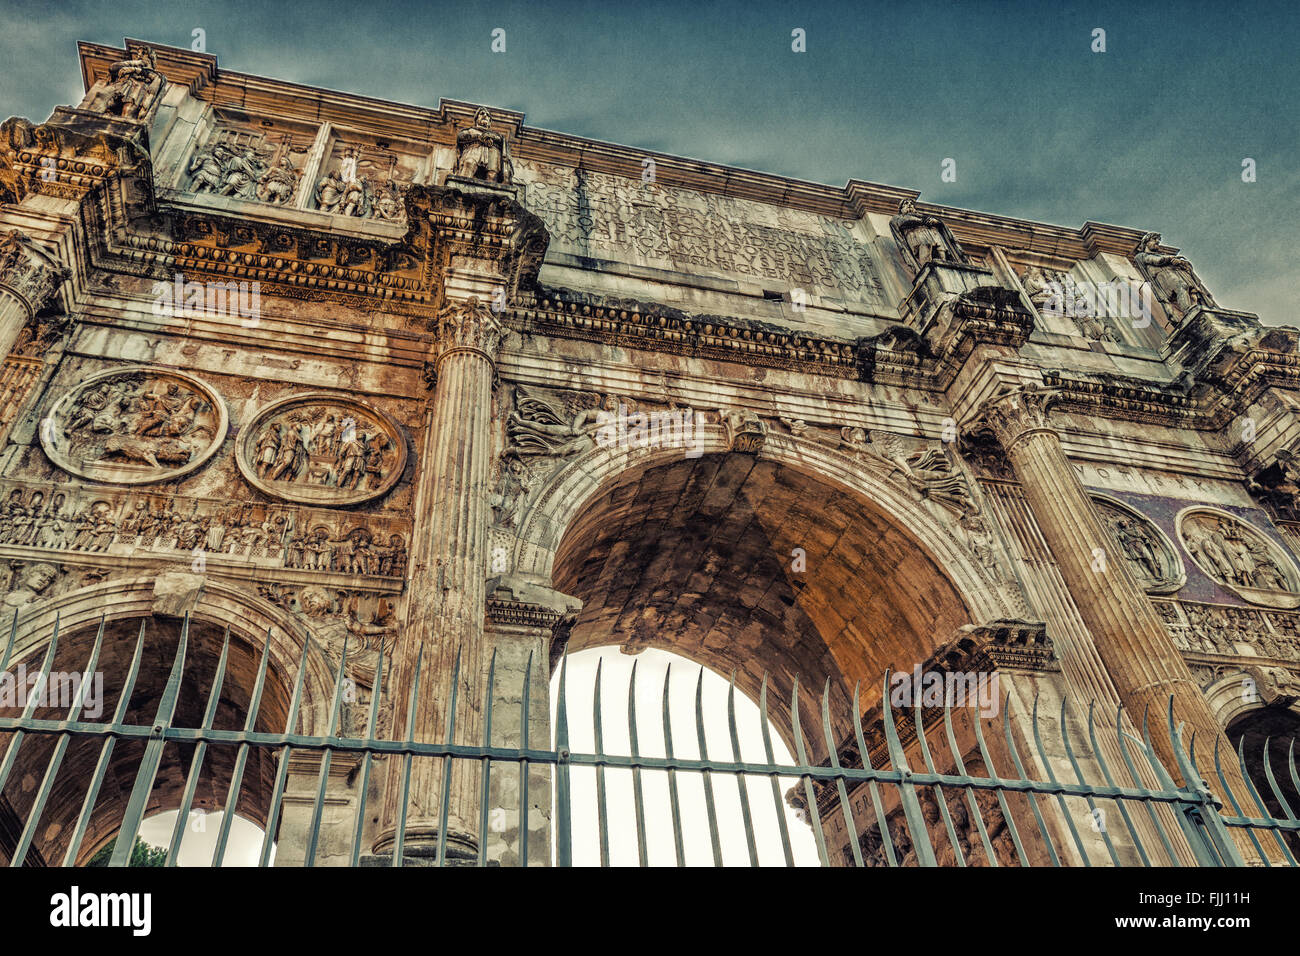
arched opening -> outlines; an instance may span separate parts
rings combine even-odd
[[[712,774],[707,786],[702,773],[678,772],[672,781],[663,770],[605,769],[598,788],[596,768],[575,766],[571,771],[572,857],[574,865],[627,865],[672,866],[678,862],[678,830],[683,865],[712,865],[714,836],[723,865],[748,865],[751,847],[759,865],[817,866],[820,861],[808,821],[784,799],[799,778],[777,778]],[[631,659],[606,646],[570,654],[565,663],[565,701],[570,746],[576,753],[597,751],[596,689],[600,685],[599,732],[601,752],[631,756],[634,729],[638,756],[666,757],[670,738],[675,757],[701,758],[699,738],[703,734],[705,755],[714,760],[791,765],[797,762],[774,725],[764,737],[760,708],[738,691],[732,696],[727,678],[673,653],[651,648]],[[552,710],[560,707],[559,673],[552,680]],[[701,703],[697,723],[696,694]]]
[[[1300,794],[1293,781],[1288,760],[1292,747],[1300,749],[1300,715],[1286,707],[1266,707],[1247,711],[1229,723],[1225,734],[1243,756],[1248,777],[1268,813],[1278,819],[1289,819],[1288,815],[1267,777],[1270,769],[1276,786],[1292,815],[1300,815]],[[1284,835],[1292,852],[1300,855],[1300,835],[1292,833]],[[1254,817],[1259,815],[1259,807],[1252,805],[1242,808],[1245,816]]]
[[[963,597],[907,527],[863,496],[788,463],[738,453],[677,458],[616,474],[595,491],[567,526],[554,555],[552,586],[584,601],[568,645],[571,651],[616,644],[631,654],[649,646],[669,650],[725,675],[735,671],[737,687],[754,700],[768,674],[770,715],[792,747],[790,702],[796,676],[801,688],[800,719],[812,761],[829,754],[822,730],[820,693],[829,678],[833,738],[841,742],[851,733],[852,694],[860,681],[863,708],[878,698],[885,669],[912,669],[972,618]]]
[[[38,819],[26,865],[60,865],[65,859],[108,737],[99,734],[71,737]],[[82,866],[117,836],[147,743],[138,737],[115,740],[87,827],[72,862]],[[57,735],[26,734],[19,755],[0,796],[0,811],[6,822],[0,854],[7,857],[35,810],[59,739]],[[106,623],[97,668],[85,696],[81,721],[107,724],[113,720],[137,644],[142,619],[131,616]],[[146,618],[142,662],[122,720],[129,725],[153,725],[178,647],[183,622],[174,618]],[[172,727],[197,728],[202,725],[226,630],[212,622],[195,619],[190,621],[188,644]],[[263,649],[231,632],[226,670],[213,722],[215,729],[238,731],[245,727]],[[197,744],[186,741],[166,744],[145,807],[145,818],[179,808]],[[266,825],[276,770],[275,752],[256,746],[248,752],[235,812],[260,829]],[[225,809],[238,747],[208,746],[191,808],[208,814]],[[58,675],[82,675],[91,654],[99,625],[83,625],[60,634],[52,670]],[[282,732],[287,718],[292,685],[274,664],[268,670],[256,725],[257,731]],[[43,665],[48,638],[11,663],[9,671],[36,676]],[[36,709],[34,717],[61,721],[67,714],[67,702],[51,692]],[[22,707],[4,707],[0,716],[21,717]],[[0,735],[0,750],[8,746],[11,735]]]

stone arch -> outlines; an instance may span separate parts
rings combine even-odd
[[[172,607],[164,614],[156,584],[162,576],[148,575],[90,585],[20,609],[10,670],[24,664],[29,673],[41,667],[57,619],[60,636],[53,669],[80,673],[85,667],[102,618],[105,630],[98,670],[104,675],[100,713],[83,715],[84,721],[111,722],[142,620],[147,628],[141,666],[126,717],[128,725],[151,722],[177,647],[182,622]],[[230,655],[215,722],[217,729],[242,730],[263,647],[270,633],[268,672],[256,730],[282,733],[307,631],[283,611],[229,583],[208,579],[190,607],[189,645],[174,726],[198,727],[207,699],[226,627],[230,628]],[[79,737],[72,740],[37,829],[33,855],[49,863],[62,862],[102,744],[101,737]],[[122,739],[116,745],[77,861],[84,862],[116,835],[143,751],[143,741]],[[1,812],[25,823],[56,740],[52,736],[29,735],[3,793]],[[313,640],[304,673],[298,732],[323,733],[333,692],[334,673],[319,643]],[[267,748],[251,748],[236,813],[265,827],[276,754]],[[147,806],[146,815],[177,808],[194,749],[192,744],[168,744]],[[232,745],[209,746],[195,806],[204,810],[223,810],[236,750]],[[61,719],[63,708],[37,708],[37,717]]]
[[[677,605],[658,616],[647,612],[647,630],[665,627],[688,649],[669,647],[723,673],[737,666],[737,685],[754,698],[763,675],[745,666],[759,663],[776,678],[778,697],[772,710],[778,729],[789,722],[788,692],[796,673],[807,693],[799,712],[815,752],[822,734],[819,698],[824,678],[831,678],[834,732],[841,737],[850,732],[851,694],[860,681],[864,706],[877,696],[885,666],[913,668],[965,625],[1025,617],[1026,611],[1017,595],[992,578],[965,543],[956,517],[918,500],[910,489],[889,479],[886,466],[871,458],[856,458],[820,442],[770,434],[758,456],[730,455],[721,427],[708,427],[695,465],[678,450],[659,451],[595,448],[566,464],[541,487],[522,518],[515,553],[515,571],[525,581],[590,601],[592,586],[608,592],[609,583],[591,583],[595,565],[580,566],[581,539],[604,540],[601,561],[609,563],[609,536],[617,523],[621,534],[652,511],[657,522],[673,501],[631,504],[647,475],[663,476],[669,488],[690,489],[704,469],[750,468],[735,494],[748,495],[750,473],[762,484],[762,503],[751,497],[755,509],[768,511],[761,533],[771,539],[766,572],[774,583],[767,593],[736,598],[749,606],[743,620],[729,622],[734,646],[719,626],[693,644],[683,636],[701,617]],[[794,524],[780,518],[787,489],[793,494],[809,490],[825,499],[839,538],[821,550],[835,574],[783,582],[775,555],[788,554]],[[605,599],[602,607],[585,606],[573,631],[572,648],[618,643],[633,651],[640,637],[626,643],[614,637],[640,625]],[[633,586],[635,612],[663,602],[649,585]],[[660,549],[657,540],[641,537],[626,547],[644,553]],[[703,520],[677,527],[676,534],[706,534]],[[895,564],[880,569],[867,565],[874,553]],[[797,508],[807,528],[818,522],[801,503]],[[861,591],[846,593],[844,582],[861,580]],[[723,606],[717,603],[701,612],[706,621]],[[650,567],[636,570],[643,577],[657,572]],[[657,552],[650,562],[669,560]],[[876,633],[866,634],[869,617]],[[892,594],[882,582],[898,585]]]

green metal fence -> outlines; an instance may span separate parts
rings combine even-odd
[[[282,814],[291,753],[319,754],[319,771],[303,858],[308,867],[318,863],[331,761],[342,754],[357,756],[359,780],[349,836],[353,866],[370,852],[363,842],[369,786],[376,759],[401,760],[404,808],[414,760],[440,761],[442,832],[432,862],[450,864],[445,838],[453,762],[478,768],[480,788],[477,864],[487,864],[489,795],[494,776],[511,773],[520,782],[518,864],[546,862],[528,858],[529,767],[549,769],[553,784],[553,863],[572,865],[574,768],[594,770],[601,863],[609,864],[609,812],[606,775],[625,772],[632,780],[638,860],[647,863],[644,774],[667,777],[676,864],[685,863],[679,783],[684,774],[701,778],[714,864],[723,864],[716,795],[722,786],[737,790],[749,863],[758,865],[750,780],[767,781],[787,866],[794,863],[780,780],[794,778],[822,865],[1157,865],[1191,857],[1198,866],[1295,864],[1300,830],[1295,795],[1300,788],[1292,741],[1282,785],[1265,749],[1263,767],[1276,815],[1253,783],[1246,807],[1232,796],[1223,771],[1231,759],[1246,769],[1245,752],[1213,754],[1219,778],[1212,787],[1195,772],[1195,740],[1185,744],[1171,713],[1164,720],[1179,766],[1167,769],[1157,756],[1145,721],[1141,738],[1114,729],[1119,765],[1106,760],[1093,707],[1087,710],[1087,741],[1072,739],[1066,703],[1059,710],[1059,747],[1045,738],[1036,700],[1029,718],[1034,754],[1046,780],[1029,776],[1008,703],[997,720],[970,719],[974,746],[957,745],[952,707],[940,709],[946,755],[928,739],[940,715],[896,712],[885,693],[868,735],[855,690],[849,739],[834,734],[828,681],[820,693],[819,745],[800,723],[802,691],[796,679],[789,692],[794,764],[774,761],[766,678],[759,697],[765,760],[740,760],[733,681],[728,699],[729,748],[724,756],[706,736],[698,683],[695,700],[695,758],[676,754],[666,683],[663,692],[663,757],[641,754],[634,671],[628,693],[629,754],[604,753],[599,680],[594,691],[594,751],[571,750],[567,658],[560,667],[553,747],[529,738],[531,661],[523,680],[519,746],[492,745],[496,658],[486,677],[481,742],[436,743],[376,737],[386,669],[381,653],[363,734],[340,734],[348,649],[338,661],[326,735],[299,734],[308,646],[303,649],[281,733],[256,730],[266,687],[271,638],[265,640],[242,729],[214,728],[232,642],[226,630],[199,727],[174,725],[191,638],[186,618],[150,722],[126,722],[148,641],[142,621],[130,665],[112,716],[100,721],[82,720],[83,700],[51,716],[34,695],[16,716],[0,716],[0,800],[26,809],[0,822],[0,859],[13,866],[78,863],[96,803],[107,798],[106,776],[115,747],[127,741],[144,744],[123,809],[110,866],[127,865],[167,747],[180,747],[191,754],[166,863],[176,865],[204,765],[219,751],[232,759],[212,865],[224,861],[251,754],[269,754],[275,768],[259,861],[268,866]],[[99,747],[93,770],[83,782],[75,824],[57,860],[35,851],[42,840],[41,821],[51,808],[70,745]],[[22,764],[37,738],[54,741],[42,768]],[[38,680],[51,674],[59,642],[58,623],[44,651]],[[106,633],[102,620],[82,674],[95,675]],[[408,862],[403,808],[391,864]],[[16,644],[17,615],[0,659],[0,676],[8,672]],[[458,741],[454,689],[443,740]],[[1088,827],[1107,806],[1115,809],[1120,826]],[[1074,780],[1058,779],[1055,769],[1069,763]],[[402,703],[413,714],[415,692]],[[967,756],[981,764],[968,773]],[[811,761],[810,747],[827,757]]]

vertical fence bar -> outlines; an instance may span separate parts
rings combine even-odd
[[[483,742],[485,753],[481,761],[482,774],[480,796],[479,840],[477,864],[480,868],[486,866],[489,820],[491,758],[486,755],[486,750],[491,747],[493,700],[495,689],[495,668],[497,651],[494,647],[490,660],[484,701]]]
[[[437,867],[442,868],[445,864],[450,797],[455,758],[449,755],[443,759],[443,775],[439,806],[439,822],[436,861]],[[454,741],[459,689],[459,676],[463,647],[458,647],[453,670],[450,701],[448,706],[444,737],[445,742],[449,747]]]
[[[1213,796],[1195,764],[1189,757],[1183,746],[1181,726],[1175,726],[1174,697],[1170,694],[1167,713],[1167,725],[1178,769],[1184,778],[1186,786],[1198,799],[1199,804],[1194,811],[1203,831],[1197,834],[1209,843],[1217,859],[1230,866],[1240,866],[1244,864],[1218,813]]]
[[[26,732],[20,728],[12,733],[6,749],[5,757],[0,763],[0,792],[2,792],[19,754]],[[57,616],[53,633],[45,654],[38,677],[38,687],[42,685],[48,686],[48,680],[55,657],[58,642],[59,624]],[[37,708],[38,702],[42,695],[38,693],[30,695],[25,704],[21,718],[23,722],[31,720]]]
[[[990,866],[995,867],[1000,866],[988,835],[973,788],[967,785],[964,789],[968,804],[970,818],[974,821]],[[944,706],[944,725],[947,742],[952,755],[956,772],[963,777],[968,777],[961,753],[956,741],[951,720],[951,706]],[[978,730],[979,720],[979,712],[973,712],[972,721]],[[989,775],[993,774],[992,767],[987,767]]]
[[[279,818],[284,791],[287,783],[289,761],[292,749],[287,743],[282,748],[268,811],[267,827],[264,834],[258,866],[265,867],[269,866],[275,835],[278,829]],[[309,635],[305,637],[290,707],[284,730],[285,736],[293,733],[297,727],[305,679],[306,664],[312,640]]]
[[[242,782],[251,745],[244,739],[239,745],[226,798],[223,807],[222,820],[213,854],[212,866],[220,868],[223,863],[237,804],[242,787]],[[268,629],[244,726],[244,735],[254,731],[259,714],[268,671],[272,630]]]
[[[977,745],[989,777],[999,785],[995,791],[999,806],[1013,843],[1021,867],[1030,867],[1030,862],[1026,853],[1013,815],[1006,799],[1003,786],[1005,782],[998,772],[987,746],[982,730],[982,722],[977,714],[973,721]],[[959,755],[957,761],[959,770],[964,773],[964,766]]]
[[[677,867],[685,866],[680,807],[675,769],[671,767],[667,770]],[[669,700],[671,664],[666,667],[662,701],[662,715],[666,758],[670,760],[674,757],[672,742],[672,733]]]
[[[604,766],[598,763],[595,768],[600,866],[609,867],[609,842],[607,818],[607,799]],[[603,659],[598,657],[593,690],[593,724],[595,751],[599,757],[604,757],[603,725],[601,693],[602,689],[602,671]]]
[[[1098,744],[1095,728],[1095,701],[1089,703],[1087,725],[1090,745],[1100,767],[1106,785],[1112,787],[1116,785],[1102,751]],[[1151,863],[1140,836],[1134,826],[1124,800],[1118,798],[1114,801],[1124,821],[1143,866],[1150,867]]]
[[[1058,792],[1056,799],[1070,835],[1083,862],[1085,867],[1091,867],[1092,863],[1076,828],[1072,814],[1062,794]],[[1054,785],[1058,783],[1043,745],[1038,714],[1038,697],[1036,693],[1034,700],[1032,714],[1032,722],[1034,741],[1042,765],[1047,774],[1049,782]],[[1061,730],[1063,739],[1067,732],[1063,724]]]
[[[561,657],[558,693],[555,743],[557,760],[555,785],[556,799],[556,851],[557,867],[572,867],[572,836],[570,770],[569,765],[569,736],[566,685],[568,652]]]
[[[304,860],[304,867],[314,867],[323,818],[324,804],[333,752],[332,748],[326,747],[321,754],[317,785]],[[328,724],[327,736],[333,738],[337,735],[343,696],[344,677],[349,647],[349,637],[345,635],[344,641],[336,674],[335,689]]]
[[[829,863],[815,790],[811,777],[808,772],[812,769],[807,758],[806,749],[800,723],[798,696],[799,680],[796,674],[792,689],[791,716],[792,734],[796,747],[799,769],[810,821],[821,866],[826,867]]]
[[[179,696],[188,646],[190,619],[187,612],[183,620],[179,642],[171,670],[156,712],[151,735],[147,742],[109,864],[110,867],[123,867],[129,863],[135,842],[159,768],[165,745],[164,732],[171,726]]]
[[[644,867],[648,866],[647,855],[647,842],[645,828],[643,787],[640,766],[633,766],[632,773],[634,805],[639,866]],[[631,756],[635,759],[640,758],[636,708],[636,685],[637,661],[634,660],[630,676],[628,695],[628,719],[630,750]]]
[[[722,855],[717,823],[717,817],[711,772],[705,768],[702,773],[705,794],[706,812],[709,828],[714,864],[717,868],[722,866]],[[703,667],[700,667],[695,698],[695,718],[700,759],[707,765],[708,759],[707,747],[703,723],[702,698]]]
[[[65,855],[63,866],[67,867],[74,866],[90,822],[99,791],[105,778],[116,740],[111,736],[106,736],[101,745],[100,754],[78,817],[77,825]],[[141,664],[146,624],[142,621],[128,674],[118,700],[113,719],[114,726],[122,724],[128,711],[131,697]]]
[[[881,801],[878,785],[874,779],[868,782],[868,790],[875,814],[887,862],[890,867],[898,867],[898,863]],[[874,770],[869,751],[865,742],[861,718],[860,695],[860,682],[856,682],[854,687],[853,710],[855,736],[863,769]],[[854,840],[858,839],[855,833]]]
[[[785,808],[781,798],[777,774],[771,773],[769,777],[783,851],[787,867],[794,867],[794,863],[791,840],[785,813]],[[771,735],[767,701],[768,675],[764,672],[760,690],[760,721],[766,762],[770,766],[775,764]]]
[[[942,819],[954,853],[954,857],[957,867],[963,868],[967,866],[950,814],[942,786],[937,783],[933,785],[933,795]],[[921,695],[918,689],[914,692],[913,717],[917,741],[926,770],[930,774],[937,773],[926,738],[921,708]],[[946,704],[944,708],[946,716],[947,710]]]
[[[1133,785],[1138,788],[1146,789],[1129,754],[1126,738],[1128,736],[1123,729],[1123,721],[1124,715],[1122,706],[1117,706],[1115,722],[1118,746]],[[1174,851],[1168,832],[1160,819],[1160,815],[1150,800],[1144,798],[1142,802],[1161,840],[1172,866],[1180,867],[1182,864],[1178,856]]]
[[[1062,696],[1059,721],[1062,731],[1062,736],[1066,754],[1079,784],[1088,785],[1080,766],[1074,755],[1067,727],[1067,713],[1068,697]],[[1122,864],[1110,838],[1108,828],[1104,823],[1104,810],[1100,824],[1095,827],[1100,833],[1109,856],[1114,866],[1121,868]],[[1085,798],[1092,818],[1096,823],[1098,808],[1094,799],[1090,793]]]
[[[70,742],[70,734],[65,731],[60,734],[34,801],[18,843],[10,863],[11,867],[21,867],[35,835],[36,830]],[[100,654],[105,626],[105,619],[102,615],[93,647],[76,696],[71,702],[64,725],[77,721],[86,697],[85,687],[93,678]],[[6,672],[0,667],[0,674]]]
[[[748,782],[743,773],[736,773],[735,778],[751,868],[759,865],[752,818],[748,795]],[[730,678],[727,701],[728,725],[731,744],[733,762],[742,763],[735,713],[735,671],[733,670]]]
[[[918,865],[922,867],[936,867],[937,863],[914,785],[908,779],[912,774],[896,728],[889,694],[890,674],[887,670],[882,693],[883,721],[892,769],[900,773],[903,778],[898,787],[906,822],[913,836],[913,847],[916,852]],[[883,833],[882,839],[890,839],[889,833]],[[919,726],[917,730],[918,738],[922,735]]]
[[[384,681],[385,658],[383,646],[381,641],[376,669],[376,681],[372,691],[365,732],[365,746],[358,786],[358,801],[350,865],[354,867],[359,866],[365,820],[365,812],[372,766],[373,748],[380,702]]]
[[[1224,793],[1236,816],[1244,816],[1243,811],[1225,777],[1220,758],[1220,743],[1216,740],[1214,755],[1216,773],[1223,789]],[[1271,867],[1271,863],[1251,826],[1243,828],[1263,866]],[[1239,759],[1243,774],[1249,784],[1249,779],[1246,771],[1243,753]],[[1244,737],[1239,740],[1239,748],[1244,741]]]
[[[391,866],[401,868],[404,864],[404,855],[406,824],[408,813],[409,794],[413,755],[409,752],[403,755],[403,768],[401,780],[401,792],[399,796],[399,808]],[[417,659],[408,698],[408,706],[406,724],[406,743],[410,744],[414,742],[415,721],[424,646],[422,644],[417,652]]]
[[[521,708],[521,736],[519,770],[519,799],[520,867],[527,869],[528,863],[530,830],[529,825],[530,804],[529,793],[529,760],[525,755],[529,748],[529,712],[531,688],[531,671],[534,655],[530,649],[524,674]]]
[[[187,823],[201,774],[208,741],[199,741],[195,748],[167,854],[165,866],[176,867],[185,834],[188,829]],[[210,730],[214,722],[228,663],[230,640],[230,628],[226,626],[222,648],[202,721],[202,731]]]
[[[831,767],[836,773],[835,781],[842,815],[856,868],[862,868],[864,864],[859,843],[857,826],[852,813],[836,746],[832,733],[829,711],[829,699],[830,679],[826,678],[822,698],[822,727]]]
[[[1039,794],[1031,792],[1027,794],[1028,801],[1053,866],[1060,867],[1061,862],[1042,815],[1038,802]],[[1022,780],[1027,779],[1024,766],[1014,741],[1009,718],[1010,712],[1010,693],[1004,698],[1003,711],[1003,726],[1006,743],[1012,758],[1014,767],[1018,776]]]

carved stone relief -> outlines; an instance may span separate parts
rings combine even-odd
[[[146,494],[112,494],[65,484],[33,489],[26,485],[0,489],[0,545],[123,556],[184,557],[185,561],[237,565],[256,564],[302,571],[404,579],[407,569],[409,528],[405,522],[254,503]]]
[[[354,218],[398,222],[406,221],[405,194],[411,182],[397,179],[398,157],[392,152],[359,145],[340,144],[336,145],[336,154],[317,182],[313,196],[316,206],[320,211]]]
[[[1177,531],[1185,549],[1207,575],[1248,602],[1275,608],[1294,608],[1300,605],[1300,577],[1293,562],[1281,547],[1261,532],[1227,512],[1210,508],[1188,508],[1177,516]]]
[[[269,143],[261,133],[250,133],[227,129],[217,129],[209,138],[207,142],[192,158],[187,169],[189,191],[196,194],[210,194],[283,206],[293,206],[298,190],[302,170],[294,164],[294,155],[305,157],[311,143],[295,142],[288,134],[278,143]]]
[[[1093,494],[1092,499],[1103,522],[1110,532],[1118,550],[1143,588],[1150,593],[1171,593],[1180,589],[1185,582],[1186,577],[1182,562],[1172,542],[1153,522],[1132,508],[1109,496]]]
[[[296,502],[342,506],[364,502],[385,494],[399,479],[406,465],[406,442],[396,424],[384,414],[360,402],[314,391],[283,399],[261,409],[241,433],[236,452],[237,465],[247,481],[268,495]]]
[[[47,456],[59,468],[84,478],[107,483],[130,484],[166,481],[197,470],[216,452],[226,435],[228,419],[224,403],[214,389],[193,376],[160,367],[136,366],[99,372],[87,378],[55,404],[40,424],[40,442]]]

